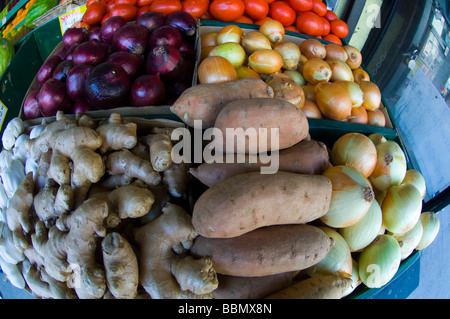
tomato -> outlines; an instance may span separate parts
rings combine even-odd
[[[313,0],[313,5],[312,12],[316,13],[319,16],[324,16],[327,12],[327,6],[321,1],[323,0]]]
[[[288,0],[288,2],[292,9],[293,9],[297,12],[302,12],[311,11],[313,8],[313,0]]]
[[[297,18],[296,22],[296,26],[298,30],[302,33],[313,36],[318,37],[316,36],[321,36],[323,33],[323,22],[322,20],[319,16],[312,12],[308,11],[308,12],[301,13]]]
[[[277,0],[265,0],[269,5]]]
[[[138,8],[135,6],[120,4],[121,5],[116,5],[112,8],[110,12],[110,16],[121,16],[127,21],[129,21],[134,20],[137,14]]]
[[[138,11],[136,15],[136,19],[140,17],[143,13],[148,12],[152,11],[151,10],[149,5],[147,6],[143,6],[138,8]]]
[[[245,8],[245,13],[254,20],[259,20],[263,18],[268,15],[269,11],[269,5],[266,0],[244,0]]]
[[[273,19],[267,16],[263,18],[264,19],[254,21],[254,24],[259,25],[261,25],[264,21],[269,20],[273,20]]]
[[[299,33],[299,30],[293,25],[286,27],[285,28],[286,31],[290,31]]]
[[[210,5],[209,12],[218,20],[228,22],[233,21],[239,18],[244,14],[245,10],[245,3],[241,0],[214,0]]]
[[[88,0],[86,3],[86,8],[88,8],[91,4],[95,2],[99,2],[101,0]]]
[[[349,32],[347,24],[343,21],[339,19],[334,19],[336,20],[331,21],[330,25],[331,29],[331,33],[332,33],[342,39],[343,38],[345,38],[348,34]]]
[[[140,7],[150,6],[151,4],[154,0],[137,0],[137,6]]]
[[[326,19],[330,22],[339,18],[337,16],[333,11],[330,10],[327,10],[327,12],[323,17]]]
[[[184,0],[182,3],[182,10],[189,13],[195,18],[199,18],[208,10],[210,2],[209,0]]]
[[[133,5],[133,6],[137,4],[137,0],[115,0],[115,4],[117,5],[122,4]]]
[[[182,11],[182,5],[180,1],[181,0],[154,0],[150,6],[151,7],[151,11],[160,12],[165,14],[168,15],[174,12],[178,11]]]
[[[282,1],[276,1],[271,4],[270,3],[269,16],[272,18],[282,23],[284,27],[291,25],[296,21],[296,13],[286,2]]]
[[[325,36],[329,34],[331,29],[330,22],[324,18],[322,17],[321,16],[323,23],[323,32],[322,36]]]
[[[70,26],[71,28],[74,27],[84,28],[89,31],[91,28],[91,26],[85,22],[81,21],[78,21],[74,23]]]
[[[215,19],[210,12],[209,9],[199,18],[202,20],[213,20]]]
[[[111,10],[115,5],[115,0],[111,0],[107,2],[106,5],[106,12],[110,12]]]
[[[90,4],[90,5],[87,9],[82,18],[82,21],[85,22],[90,25],[94,25],[101,22],[106,10],[106,6],[104,2],[94,2]]]
[[[111,16],[110,13],[106,13],[103,17],[101,21],[101,25],[103,25],[107,19],[108,20]]]
[[[232,22],[244,23],[253,24],[254,22],[251,18],[245,15],[243,15],[243,16],[239,18]]]
[[[342,41],[335,35],[331,33],[329,34],[328,35],[323,37],[324,40],[335,43],[341,45],[342,45]]]

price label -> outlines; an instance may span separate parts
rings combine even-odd
[[[77,7],[72,10],[65,13],[59,16],[59,20],[62,34],[75,23],[81,21],[83,15],[86,10],[86,5],[82,5],[82,6]]]
[[[8,110],[8,109],[0,99],[0,129],[3,127],[3,123],[6,116],[6,114]]]

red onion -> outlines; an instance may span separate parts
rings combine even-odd
[[[172,71],[162,74],[161,75],[161,79],[164,83],[168,84],[176,82],[180,82],[192,85],[193,76],[194,70],[194,64],[191,60],[182,57],[180,61],[177,65]]]
[[[84,43],[87,39],[87,32],[85,28],[72,27],[72,28],[67,29],[64,33],[62,40],[64,47],[67,49],[76,44]]]
[[[66,57],[68,49],[67,49],[63,46],[62,46],[54,52],[53,55],[55,55],[59,56],[62,60],[66,59]]]
[[[71,114],[84,113],[92,110],[92,108],[86,100],[82,100],[74,102],[70,111]]]
[[[178,49],[181,45],[182,41],[182,36],[180,32],[175,28],[171,26],[161,26],[156,29],[150,34],[149,39],[149,47],[160,46],[172,46]]]
[[[37,74],[37,79],[39,83],[44,83],[53,76],[53,73],[56,68],[62,61],[62,59],[57,55],[50,55],[44,63],[39,70]]]
[[[69,72],[66,79],[66,90],[68,95],[73,101],[77,101],[85,98],[85,83],[93,67],[92,65],[86,64],[81,64],[73,67]]]
[[[196,52],[196,50],[194,46],[194,42],[191,38],[187,37],[183,37],[183,39],[179,49],[180,53],[184,56],[188,56],[191,58],[195,58]]]
[[[159,12],[145,12],[137,18],[136,23],[136,24],[141,25],[147,28],[148,32],[150,33],[156,29],[157,28],[164,25],[166,17],[167,16],[163,13]]]
[[[197,29],[197,24],[195,18],[192,17],[192,15],[184,11],[178,11],[172,13],[168,15],[165,21],[165,24],[168,25],[172,26],[176,28],[185,34],[189,36],[193,36],[195,33]]]
[[[130,78],[135,78],[139,73],[143,64],[144,60],[143,56],[139,54],[140,55],[129,52],[118,51],[110,54],[105,62],[111,62],[116,63],[122,66],[125,71],[126,71]]]
[[[92,29],[90,30],[88,34],[88,41],[97,40],[97,41],[101,41],[100,32],[101,31],[100,27],[96,27],[98,28]]]
[[[182,58],[180,53],[176,47],[170,46],[154,46],[150,51],[147,59],[146,68],[146,72],[153,75],[156,74],[164,74],[169,72],[175,69],[180,62]]]
[[[67,60],[73,60],[73,53],[79,44],[76,44],[74,45],[67,50],[65,58]]]
[[[26,119],[33,119],[41,116],[41,110],[37,98],[40,90],[39,89],[35,89],[35,90],[30,91],[25,98],[23,106],[23,112]]]
[[[127,24],[126,20],[123,17],[119,16],[113,16],[115,17],[111,17],[102,25],[100,33],[101,40],[102,42],[111,43],[113,39],[114,34],[116,30],[123,26]]]
[[[124,69],[118,64],[109,62],[105,62],[93,68],[86,82],[85,89],[87,100],[92,107],[103,109],[108,109],[125,105],[128,101],[128,95],[130,87],[130,80],[128,75]]]
[[[65,82],[68,74],[71,69],[72,69],[73,65],[73,61],[69,60],[64,60],[56,67],[53,73],[53,78],[54,78],[63,82]]]
[[[127,24],[116,30],[112,42],[113,46],[116,51],[122,51],[129,52],[137,54],[143,54],[146,48],[147,43],[148,39],[148,31],[144,26],[136,24]]]
[[[40,106],[42,115],[46,117],[55,116],[58,110],[67,111],[71,106],[71,102],[66,92],[66,87],[64,83],[54,78],[49,78],[43,85],[38,95],[38,102]]]
[[[107,46],[101,44],[96,40],[86,42],[79,44],[72,54],[72,58],[74,65],[85,64],[85,63],[95,65],[97,65],[105,61],[108,53]]]
[[[160,79],[159,75],[142,75],[135,80],[132,84],[130,91],[130,101],[131,105],[136,106],[143,106],[160,105],[164,102],[165,96],[165,87],[163,83]]]

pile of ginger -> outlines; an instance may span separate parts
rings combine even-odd
[[[191,223],[191,216],[187,213],[186,204],[189,164],[172,162],[171,151],[175,142],[170,138],[173,127],[156,124],[146,119],[123,118],[117,113],[112,113],[108,119],[94,119],[84,115],[71,118],[59,112],[53,122],[28,125],[17,117],[9,122],[2,136],[3,149],[0,154],[0,267],[13,286],[27,290],[38,298],[78,298],[82,299],[105,298],[212,298],[212,293],[219,283],[210,258],[193,258],[188,251],[197,235]]]

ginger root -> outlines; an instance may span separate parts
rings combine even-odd
[[[137,142],[137,127],[136,123],[130,122],[124,122],[121,117],[119,113],[112,113],[106,123],[100,125],[96,130],[103,140],[103,142],[100,148],[100,153],[105,153],[110,150],[114,150],[129,149],[133,148]]]

